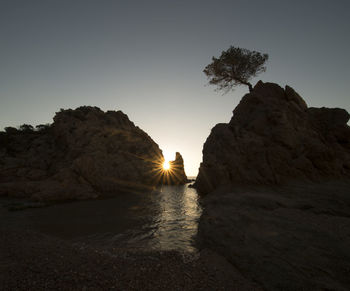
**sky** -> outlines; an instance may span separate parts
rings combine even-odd
[[[350,0],[271,1],[253,0],[249,1],[221,0],[182,1],[158,0],[137,1],[129,0],[0,0],[0,130],[7,126],[18,126],[24,123],[33,125],[51,123],[56,111],[86,105],[97,106],[104,110],[122,110],[137,125],[149,134],[164,152],[166,158],[175,157],[176,150],[183,155],[187,175],[196,176],[202,157],[202,146],[215,124],[229,121],[233,110],[248,89],[242,86],[225,95],[214,91],[215,87],[207,85],[207,78],[202,72],[213,56],[218,56],[232,45],[269,54],[266,72],[251,81],[254,85],[258,80],[292,86],[311,107],[341,107],[350,112],[350,99],[348,85],[350,81]]]

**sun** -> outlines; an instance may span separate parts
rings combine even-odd
[[[168,170],[170,169],[170,165],[169,161],[164,161],[163,166],[163,170],[167,171]]]

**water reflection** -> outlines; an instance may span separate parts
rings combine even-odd
[[[192,249],[193,237],[196,234],[198,221],[201,211],[197,200],[198,198],[195,190],[186,186],[163,186],[159,194],[154,197],[158,200],[159,213],[154,224],[156,230],[154,234],[154,239],[158,242],[161,249]]]
[[[164,249],[162,250],[177,249],[191,251],[195,250],[193,244],[201,211],[198,201],[196,190],[185,185],[183,186],[163,186],[153,193],[119,195],[114,199],[87,201],[55,205],[51,207],[25,210],[26,211],[10,212],[0,209],[0,219],[13,227],[21,226],[52,235],[78,242],[82,242],[103,247],[121,248]]]

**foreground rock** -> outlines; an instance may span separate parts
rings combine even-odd
[[[203,193],[208,193],[221,185],[282,184],[293,180],[318,182],[327,179],[350,179],[350,128],[347,124],[350,115],[343,109],[308,108],[303,99],[291,88],[287,86],[284,90],[276,84],[270,83],[263,83],[259,81],[252,92],[244,96],[234,111],[231,121],[227,124],[219,124],[214,127],[203,148],[203,159],[196,182],[197,189]]]
[[[259,82],[250,94],[245,95],[234,111],[234,115],[228,124],[219,124],[214,127],[203,148],[203,160],[195,185],[202,194],[207,194],[202,200],[204,210],[199,223],[199,237],[202,247],[208,247],[222,254],[249,279],[262,285],[265,290],[350,290],[350,129],[347,125],[350,116],[344,109],[308,108],[302,98],[290,87],[283,89],[275,84]]]
[[[280,187],[273,187],[260,186],[231,189],[220,189],[204,197],[204,210],[199,225],[199,234],[202,246],[216,251],[227,258],[246,278],[258,283],[266,290],[350,290],[350,184],[329,182],[318,184],[297,184]]]
[[[22,126],[21,131],[11,128],[7,128],[6,132],[0,133],[0,196],[27,197],[37,200],[60,200],[96,198],[115,194],[117,192],[142,191],[150,190],[164,180],[162,166],[164,159],[161,151],[156,143],[142,130],[133,124],[124,113],[112,111],[103,112],[98,107],[80,107],[75,110],[63,110],[57,113],[51,126],[41,126],[38,131],[31,130],[30,126]],[[174,179],[180,185],[184,181]]]

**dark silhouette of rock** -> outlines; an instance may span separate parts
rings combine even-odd
[[[187,183],[188,181],[187,177],[184,170],[184,164],[183,159],[180,153],[176,151],[176,156],[174,161],[170,161],[169,163],[170,169],[162,172],[162,184],[167,185],[182,185]]]
[[[308,108],[304,100],[290,87],[282,88],[276,84],[270,83],[264,83],[259,81],[251,93],[245,95],[234,111],[231,121],[227,124],[218,124],[212,130],[203,147],[203,159],[196,182],[197,189],[202,193],[208,193],[222,185],[233,184],[237,185],[252,184],[282,184],[292,180],[321,182],[325,179],[350,179],[350,129],[347,125],[350,116],[344,109],[314,108]]]
[[[29,197],[38,200],[58,200],[94,198],[112,195],[118,192],[141,191],[148,191],[161,182],[163,158],[162,152],[154,141],[143,131],[132,123],[125,114],[120,111],[110,111],[104,112],[96,107],[83,106],[76,109],[62,110],[55,115],[53,125],[38,128],[39,130],[16,131],[12,130],[8,133],[3,132],[0,136],[0,196]],[[180,184],[183,180],[178,180],[176,184]]]
[[[344,109],[309,108],[301,97],[290,87],[283,89],[275,84],[259,82],[250,94],[245,95],[234,111],[234,115],[228,124],[219,124],[214,127],[203,148],[203,159],[195,185],[200,192],[207,195],[202,196],[203,212],[199,225],[199,240],[203,248],[210,248],[223,255],[249,279],[259,284],[266,290],[350,290],[350,142],[349,115]]]

